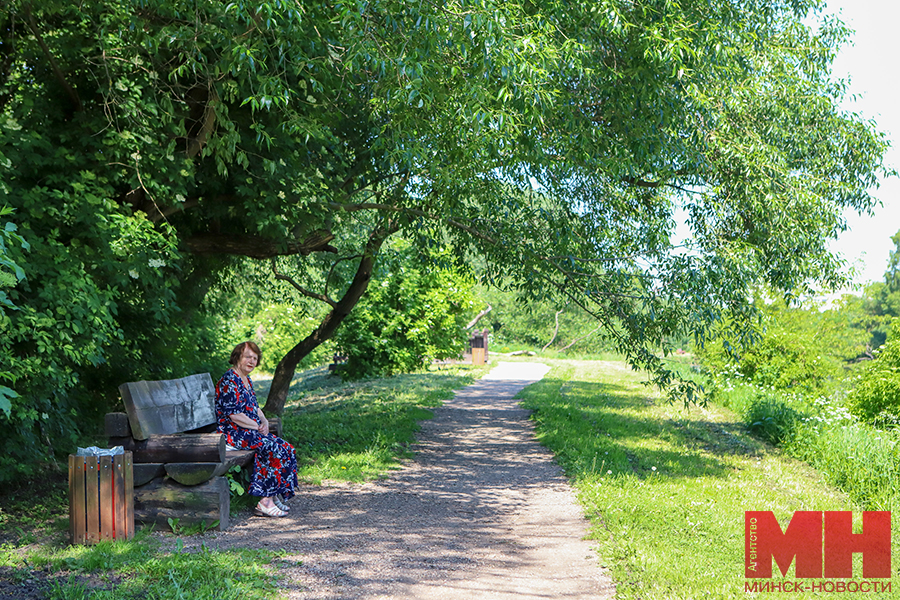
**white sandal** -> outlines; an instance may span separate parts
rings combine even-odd
[[[278,496],[275,496],[272,498],[275,505],[282,511],[286,512],[286,513],[290,511],[290,507]]]
[[[276,505],[274,505],[267,507],[260,503],[255,507],[254,514],[258,516],[277,517],[283,517],[287,515],[287,512],[282,510]]]

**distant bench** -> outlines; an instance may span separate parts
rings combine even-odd
[[[120,445],[133,453],[135,503],[134,507],[135,521],[166,526],[169,518],[178,519],[180,525],[211,524],[217,520],[219,530],[229,527],[230,496],[229,485],[225,475],[235,465],[250,466],[256,450],[227,450],[225,434],[216,433],[215,390],[210,374],[205,373],[172,380],[135,382],[122,384],[119,388],[126,413],[107,413],[105,420],[105,431],[111,446]],[[269,418],[272,433],[281,434],[281,421],[276,418]]]

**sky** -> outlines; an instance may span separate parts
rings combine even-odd
[[[893,146],[886,155],[886,164],[900,171],[900,72],[896,64],[900,54],[900,32],[896,29],[900,18],[900,3],[896,0],[827,0],[826,13],[838,15],[854,32],[851,44],[843,48],[834,63],[833,72],[836,77],[850,78],[850,91],[843,107],[876,122],[878,129],[886,133]],[[874,194],[882,203],[873,216],[847,214],[850,227],[831,247],[840,254],[858,270],[853,280],[859,284],[882,280],[893,245],[890,238],[900,230],[900,178],[895,177],[883,181]],[[854,95],[858,97],[855,101],[849,98]]]

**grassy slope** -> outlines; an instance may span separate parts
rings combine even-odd
[[[552,449],[576,487],[592,526],[592,537],[599,542],[600,555],[617,583],[617,598],[665,599],[742,598],[751,595],[744,592],[744,545],[743,522],[745,510],[773,510],[783,527],[795,510],[854,510],[847,497],[827,486],[816,471],[748,435],[732,413],[714,406],[690,408],[668,405],[640,383],[640,378],[620,362],[547,361],[554,367],[545,379],[522,392],[523,405],[533,410],[541,441]]]

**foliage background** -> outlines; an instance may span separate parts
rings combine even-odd
[[[128,0],[116,3],[12,0],[0,7],[0,204],[15,210],[7,219],[26,244],[6,244],[4,258],[21,267],[26,277],[2,290],[18,310],[5,310],[2,351],[4,402],[0,425],[13,433],[0,444],[0,478],[37,471],[72,448],[78,435],[95,433],[121,382],[223,370],[222,351],[247,333],[243,319],[272,320],[272,354],[289,346],[280,323],[315,318],[321,323],[276,362],[273,390],[285,390],[299,362],[327,342],[359,302],[395,236],[422,250],[448,244],[457,260],[483,265],[481,281],[513,290],[528,302],[576,305],[600,326],[603,340],[673,393],[691,394],[691,386],[677,385],[659,355],[688,335],[704,340],[715,332],[745,339],[759,309],[746,301],[759,285],[795,295],[842,279],[827,241],[844,227],[844,210],[866,210],[874,201],[868,190],[884,169],[885,139],[871,123],[836,108],[845,86],[831,79],[830,62],[849,32],[835,19],[807,27],[820,3],[813,0],[746,2],[731,0],[556,2],[458,2],[412,5],[394,0],[325,3]],[[674,247],[675,214],[686,214],[692,236]],[[384,303],[407,307],[411,295],[401,286]],[[266,289],[288,283],[302,299]],[[578,317],[560,327],[581,329]]]

